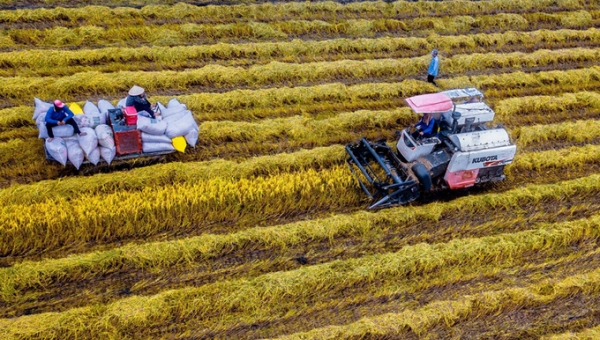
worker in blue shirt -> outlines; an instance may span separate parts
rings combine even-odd
[[[81,132],[77,124],[73,118],[74,116],[73,112],[61,101],[57,99],[54,101],[54,105],[48,109],[45,118],[46,126],[48,133],[48,142],[50,142],[54,139],[54,135],[52,129],[54,127],[63,125],[68,124],[74,127],[74,132],[85,137],[86,133],[81,133]]]
[[[438,75],[439,67],[439,61],[437,48],[432,51],[432,57],[428,70],[428,76],[427,81],[437,86],[437,85],[434,80],[434,78]]]
[[[424,138],[429,138],[435,136],[436,131],[432,131],[435,125],[435,120],[431,114],[425,113],[417,124],[411,124],[411,127],[415,127],[415,132],[412,133],[413,138],[417,139]]]

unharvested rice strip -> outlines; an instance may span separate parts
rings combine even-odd
[[[599,7],[588,1],[557,3],[549,0],[513,2],[505,0],[480,4],[465,2],[455,2],[451,5],[444,3],[410,2],[400,1],[389,3],[381,2],[361,2],[346,4],[331,2],[316,2],[272,3],[257,5],[213,6],[199,6],[182,2],[172,5],[150,5],[139,8],[132,7],[82,6],[67,8],[62,7],[47,9],[20,9],[0,12],[0,20],[6,28],[16,24],[40,24],[64,26],[95,25],[121,25],[134,24],[187,22],[204,23],[234,23],[252,21],[266,22],[294,20],[309,20],[378,19],[382,18],[402,20],[419,18],[424,15],[431,17],[450,16],[534,13],[543,7],[545,13],[552,13],[560,11],[589,10]]]
[[[145,25],[121,25],[112,27],[84,26],[75,28],[57,27],[45,29],[6,29],[0,36],[0,48],[11,50],[30,48],[79,48],[121,46],[126,45],[130,47],[192,45],[224,43],[279,41],[288,41],[292,39],[309,40],[321,40],[337,38],[361,38],[391,36],[414,37],[429,37],[432,32],[443,35],[454,35],[480,33],[498,33],[512,30],[529,31],[544,29],[552,30],[559,26],[563,28],[583,29],[595,27],[599,23],[589,11],[570,11],[554,14],[541,13],[525,17],[517,14],[504,14],[488,16],[461,17],[461,21],[454,17],[413,19],[408,21],[403,21],[392,19],[364,20],[342,20],[333,22],[298,20],[268,23],[256,22],[214,25],[187,23],[183,24]]]
[[[553,327],[564,327],[570,324],[567,319],[555,316],[557,310],[584,316],[587,322],[594,322],[594,313],[590,310],[586,313],[582,313],[582,308],[598,304],[600,270],[593,270],[559,280],[548,280],[548,282],[530,286],[494,291],[488,291],[473,295],[464,296],[454,300],[436,301],[418,309],[386,314],[365,318],[352,324],[319,328],[306,332],[283,336],[278,339],[349,339],[379,337],[398,337],[405,338],[425,335],[432,330],[442,331],[440,337],[455,335],[455,328],[460,332],[461,325],[474,323],[470,336],[499,336],[496,332],[480,334],[481,330],[491,324],[503,332],[508,326],[514,333],[508,335],[519,337],[520,322],[515,325],[515,320],[523,319],[533,321],[546,327],[539,330],[538,336],[552,330],[553,323],[547,324],[548,318],[560,324]],[[496,325],[499,320],[502,325]]]
[[[583,109],[596,110],[600,110],[600,94],[593,92],[580,92],[576,93],[565,93],[555,96],[532,96],[516,98],[507,98],[497,102],[494,106],[497,117],[502,120],[514,119],[516,116],[535,115],[545,115],[549,121],[555,120],[552,116],[568,114],[573,118],[577,118],[576,112]]]
[[[331,299],[337,302],[347,288],[362,286],[375,292],[395,287],[397,279],[414,273],[423,274],[458,266],[470,266],[477,267],[490,261],[504,261],[533,252],[551,252],[569,246],[597,240],[598,236],[598,218],[583,222],[571,222],[549,226],[543,229],[474,239],[461,239],[442,244],[432,245],[421,244],[413,247],[406,247],[400,252],[327,263],[285,272],[272,273],[249,279],[223,281],[199,287],[165,291],[150,297],[130,297],[113,303],[72,309],[62,313],[46,313],[12,319],[0,319],[4,335],[28,337],[33,331],[37,336],[84,337],[90,328],[108,335],[118,337],[167,324],[192,325],[198,331],[207,328],[213,330],[235,324],[251,323],[284,315],[290,316],[299,312],[299,306],[305,306]],[[542,285],[550,298],[577,291],[592,294],[600,290],[599,273],[593,272],[550,285]],[[85,331],[75,325],[86,325]],[[521,294],[508,294],[512,296],[524,296]]]
[[[486,53],[532,52],[539,49],[559,49],[579,47],[596,47],[600,41],[600,31],[593,28],[584,31],[563,29],[550,31],[545,30],[529,32],[510,31],[502,33],[486,33],[457,36],[430,36],[426,38],[399,38],[393,37],[370,39],[338,39],[319,41],[305,41],[241,44],[221,44],[213,45],[164,47],[157,46],[136,48],[124,47],[116,47],[73,51],[43,50],[29,50],[0,53],[1,76],[14,76],[23,74],[41,76],[63,76],[81,72],[95,70],[100,72],[178,70],[203,67],[208,64],[218,64],[224,66],[239,66],[248,67],[255,63],[264,64],[273,61],[292,62],[303,62],[330,61],[348,59],[354,60],[415,57],[427,54],[435,47],[444,52],[444,57],[466,53]]]
[[[334,228],[327,236],[322,228],[309,234],[297,229],[302,223],[281,226],[279,233],[273,228],[265,234],[280,234],[280,242],[269,245],[262,241],[260,245],[252,242],[244,246],[232,242],[209,256],[198,254],[200,243],[204,247],[219,236],[207,236],[172,242],[127,246],[107,251],[39,262],[28,262],[15,265],[12,269],[1,269],[0,274],[4,283],[2,289],[4,299],[0,304],[0,317],[17,316],[27,310],[32,313],[63,310],[91,304],[95,301],[106,303],[123,297],[127,294],[146,295],[157,294],[162,290],[179,288],[190,285],[197,286],[226,279],[248,278],[271,272],[296,269],[305,264],[315,265],[338,259],[346,259],[387,252],[398,251],[403,247],[423,242],[434,243],[448,242],[455,238],[482,237],[497,234],[529,230],[534,224],[563,222],[578,218],[589,217],[596,213],[599,205],[590,203],[590,198],[584,195],[565,200],[549,200],[528,206],[526,211],[519,208],[497,214],[494,222],[479,224],[480,220],[462,225],[463,217],[446,214],[440,222],[426,221],[400,231],[390,230],[389,225],[383,221],[364,227],[338,234]],[[259,239],[261,230],[251,229],[237,234],[222,236],[223,240],[253,234]],[[168,257],[160,258],[156,252],[164,254],[171,253]],[[311,225],[305,224],[302,229],[308,231]],[[181,255],[177,260],[173,256],[173,252]],[[284,238],[295,234],[294,238]],[[527,263],[533,263],[530,258]]]
[[[262,178],[234,180],[219,177],[208,180],[169,186],[161,188],[148,188],[138,192],[122,192],[78,198],[73,200],[53,199],[31,205],[14,205],[2,207],[0,252],[3,256],[18,255],[86,244],[104,244],[135,238],[144,238],[163,233],[177,234],[186,233],[196,234],[206,232],[226,232],[262,223],[270,219],[287,218],[300,215],[308,209],[316,215],[329,210],[342,211],[348,207],[356,207],[364,198],[358,190],[354,190],[354,179],[345,166],[320,171],[310,170],[288,174],[282,174]],[[64,209],[56,209],[56,207],[69,207]]]
[[[401,82],[393,83],[368,83],[349,86],[341,83],[335,83],[305,87],[287,87],[252,90],[239,90],[221,93],[200,93],[177,96],[196,116],[199,121],[215,120],[250,121],[258,119],[291,116],[305,112],[313,114],[341,111],[348,105],[351,109],[378,109],[379,102],[385,109],[405,105],[403,98],[440,90],[426,83],[410,79]],[[493,108],[498,100],[525,96],[531,93],[535,95],[556,95],[569,92],[600,89],[600,68],[596,66],[590,68],[532,73],[517,72],[506,74],[484,75],[469,77],[461,76],[439,80],[448,88],[477,87],[485,93],[486,99]],[[19,106],[0,110],[0,130],[21,124],[26,121],[31,122],[32,106]],[[166,102],[174,96],[152,96],[150,100]],[[31,105],[32,100],[30,95],[26,104]],[[114,105],[120,99],[112,99]]]
[[[546,335],[540,338],[543,340],[569,340],[596,339],[600,338],[600,325],[596,326],[585,329],[579,329],[576,331],[572,331],[562,332],[562,329],[560,334],[556,334]],[[577,313],[575,318],[579,319],[584,313]]]
[[[567,121],[561,123],[553,124],[537,125],[511,129],[511,135],[516,138],[521,151],[524,147],[529,147],[533,148],[537,145],[531,145],[547,141],[566,142],[589,143],[600,137],[600,120],[589,120]],[[597,144],[599,143],[590,143]]]
[[[123,191],[140,191],[151,186],[157,188],[172,185],[183,184],[187,182],[204,181],[220,177],[225,177],[231,179],[250,179],[261,176],[282,175],[305,171],[312,169],[319,171],[329,169],[335,166],[343,165],[346,156],[343,145],[332,145],[327,147],[322,147],[290,153],[282,153],[270,156],[258,156],[246,159],[240,162],[220,159],[211,160],[206,162],[190,162],[186,163],[176,162],[154,165],[150,167],[143,167],[120,173],[97,174],[92,177],[67,177],[57,181],[48,181],[22,185],[16,185],[0,190],[0,205],[37,203],[52,197],[56,198],[61,197],[68,200],[83,196],[89,196],[108,194]]]
[[[236,253],[250,246],[250,249],[286,249],[306,238],[320,240],[357,235],[376,233],[379,228],[395,225],[408,225],[422,222],[435,224],[446,216],[457,214],[463,219],[468,219],[474,224],[486,222],[486,212],[493,210],[498,214],[509,211],[507,219],[514,218],[509,215],[518,212],[525,206],[538,207],[546,212],[546,201],[551,205],[557,197],[570,197],[574,195],[584,200],[595,196],[600,189],[596,174],[589,177],[543,185],[530,185],[524,189],[519,187],[529,182],[525,181],[513,183],[513,189],[503,193],[488,193],[483,195],[462,197],[448,202],[386,210],[376,213],[358,212],[351,215],[338,215],[328,219],[299,222],[293,224],[266,228],[250,229],[233,234],[217,236],[207,235],[180,240],[150,244],[146,246],[129,245],[116,252],[85,254],[70,258],[47,261],[50,265],[43,265],[31,271],[31,264],[17,265],[23,274],[13,276],[13,280],[5,279],[2,291],[9,292],[15,290],[12,285],[28,287],[35,282],[46,282],[49,277],[60,277],[71,271],[79,272],[98,273],[115,263],[126,268],[155,268],[168,267],[185,263],[191,259],[198,259],[205,261]],[[579,207],[580,203],[573,201],[570,215],[586,207]],[[90,263],[99,263],[101,268],[96,265],[88,267]],[[13,269],[8,269],[4,274],[10,274]],[[565,214],[566,210],[559,210],[559,214]],[[469,211],[470,215],[465,215],[463,211]],[[459,208],[468,206],[468,210]],[[539,217],[529,216],[534,220]],[[414,240],[419,241],[418,234]],[[11,283],[22,278],[15,284]],[[557,163],[563,160],[557,159]]]
[[[36,77],[31,78],[27,77],[0,78],[0,92],[6,99],[2,101],[4,105],[11,103],[16,104],[30,102],[32,93],[36,93],[39,98],[61,98],[68,101],[94,93],[95,95],[114,96],[125,94],[134,82],[143,87],[150,93],[161,91],[190,91],[190,88],[229,88],[275,86],[285,84],[305,85],[318,82],[334,82],[342,79],[353,82],[368,80],[386,79],[395,81],[401,78],[412,77],[422,74],[427,65],[429,56],[405,59],[388,59],[357,61],[348,60],[331,62],[319,62],[303,64],[292,64],[273,62],[266,65],[253,66],[247,69],[226,67],[216,65],[180,72],[169,71],[153,72],[123,72],[108,74],[96,72],[86,72],[60,78]],[[508,72],[515,69],[538,70],[546,68],[563,69],[591,66],[596,64],[600,58],[600,51],[594,49],[577,48],[571,49],[547,51],[543,50],[528,54],[519,52],[506,54],[491,53],[487,54],[456,55],[445,60],[444,74],[450,76],[468,73],[471,77],[482,73],[493,74]],[[441,86],[446,86],[444,81],[440,80]]]

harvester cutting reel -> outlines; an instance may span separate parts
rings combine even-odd
[[[402,163],[390,147],[383,140],[373,143],[369,143],[364,137],[357,143],[346,145],[346,150],[349,156],[347,163],[352,173],[357,180],[360,186],[370,199],[372,203],[368,207],[368,209],[378,209],[401,205],[411,202],[419,197],[419,182],[414,178],[414,174]],[[379,167],[374,167],[370,164],[377,164]]]

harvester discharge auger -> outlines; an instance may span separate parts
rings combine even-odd
[[[406,204],[417,199],[422,192],[444,189],[460,189],[505,179],[504,167],[512,162],[517,148],[510,140],[508,132],[500,125],[489,129],[485,124],[492,121],[495,113],[483,100],[483,94],[473,87],[417,96],[405,99],[409,106],[418,114],[429,114],[434,120],[433,132],[429,135],[411,134],[409,128],[397,132],[396,151],[383,140],[370,142],[363,138],[356,142],[345,145],[348,156],[347,163],[362,189],[371,200],[368,209],[377,209]]]

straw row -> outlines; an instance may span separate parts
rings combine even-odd
[[[123,337],[129,334],[139,332],[141,328],[152,329],[175,321],[181,325],[192,325],[197,332],[205,329],[216,330],[236,324],[249,324],[270,318],[297,315],[304,306],[316,303],[322,304],[330,299],[341,302],[338,294],[352,287],[368,287],[369,291],[381,290],[395,285],[398,280],[408,275],[422,275],[439,270],[449,270],[453,267],[476,267],[489,262],[513,261],[526,253],[542,252],[547,254],[587,240],[598,240],[600,220],[596,217],[591,219],[550,225],[534,230],[473,239],[463,239],[435,245],[423,244],[407,247],[396,253],[381,254],[343,261],[336,261],[286,272],[271,273],[254,278],[219,282],[195,288],[186,288],[167,291],[148,297],[131,297],[106,305],[77,308],[61,313],[46,313],[12,319],[1,319],[0,324],[5,336],[30,336],[34,334],[40,338],[53,337],[88,337],[89,333]],[[581,290],[586,294],[596,294],[600,288],[598,274],[594,272],[587,275],[567,279],[568,285],[556,283],[546,296],[555,297]]]
[[[465,218],[482,215],[494,211],[497,215],[506,213],[523,214],[523,209],[545,211],[544,206],[564,197],[574,196],[581,200],[595,197],[600,189],[597,174],[588,177],[546,185],[530,185],[505,192],[462,197],[450,202],[383,210],[375,214],[363,211],[349,215],[341,214],[326,218],[292,223],[278,226],[253,228],[223,235],[203,235],[179,240],[141,244],[131,244],[110,250],[34,262],[27,261],[0,270],[2,298],[7,302],[15,303],[24,296],[23,291],[31,288],[40,289],[49,285],[80,280],[94,280],[105,272],[146,270],[152,272],[159,272],[175,266],[182,268],[210,263],[225,256],[242,252],[246,249],[281,252],[288,248],[309,242],[335,245],[338,239],[342,240],[348,237],[366,240],[371,239],[376,240],[380,235],[392,232],[388,226],[397,226],[401,230],[420,221],[437,225],[446,223],[441,220],[451,221],[453,216],[458,214]],[[490,225],[491,230],[498,230],[498,225]],[[460,228],[477,229],[468,225]],[[469,211],[468,216],[464,216],[464,211]]]
[[[428,56],[404,59],[387,59],[356,61],[348,60],[329,62],[319,62],[300,64],[275,62],[243,68],[212,65],[180,72],[170,71],[148,72],[121,72],[106,74],[92,71],[59,78],[37,77],[22,77],[0,78],[0,94],[14,104],[30,102],[32,92],[41,98],[61,98],[68,101],[84,96],[95,95],[113,96],[126,94],[129,88],[135,83],[143,87],[150,92],[169,90],[189,91],[190,87],[230,88],[243,87],[276,86],[290,83],[299,85],[320,82],[333,82],[342,79],[351,79],[356,82],[362,79],[397,79],[401,77],[412,77],[422,74],[428,63]],[[464,74],[466,72],[483,72],[490,69],[500,70],[505,69],[542,67],[564,65],[585,65],[600,60],[600,53],[597,49],[575,48],[549,51],[542,50],[531,53],[518,52],[505,54],[490,53],[484,54],[456,55],[444,61],[444,73],[448,75]]]
[[[145,24],[121,25],[106,27],[88,25],[72,28],[60,26],[44,29],[5,29],[0,36],[0,47],[5,49],[54,48],[76,48],[102,46],[169,46],[202,44],[224,42],[238,42],[249,39],[256,41],[280,41],[294,39],[312,39],[373,37],[377,35],[404,36],[417,36],[426,37],[432,33],[452,35],[488,32],[499,32],[513,30],[530,31],[542,29],[553,29],[557,26],[572,29],[582,29],[594,27],[597,23],[593,12],[583,11],[567,11],[562,13],[529,15],[509,14],[457,17],[453,16],[436,18],[427,17],[407,20],[385,19],[362,19],[338,20],[331,22],[319,20],[293,20],[267,23],[253,21],[246,23],[216,24],[197,24],[193,23],[150,25]]]
[[[514,1],[502,0],[477,4],[468,2],[442,3],[420,2],[415,3],[402,1],[390,2],[359,2],[344,4],[331,1],[316,2],[266,3],[255,5],[209,6],[197,6],[183,2],[165,5],[148,5],[141,8],[126,7],[84,6],[69,8],[57,7],[49,9],[23,9],[0,12],[0,21],[6,24],[25,23],[50,23],[67,26],[88,25],[127,25],[154,22],[170,22],[223,23],[246,22],[251,20],[264,22],[289,20],[291,18],[302,20],[327,20],[333,17],[337,19],[370,18],[406,19],[415,18],[426,14],[430,16],[475,15],[502,13],[526,13],[550,6],[556,11],[566,11],[579,10],[590,7],[586,1],[565,1],[558,3],[548,0]],[[11,0],[3,0],[2,3],[9,4]],[[154,0],[147,3],[161,3]],[[136,1],[143,4],[145,1]]]

